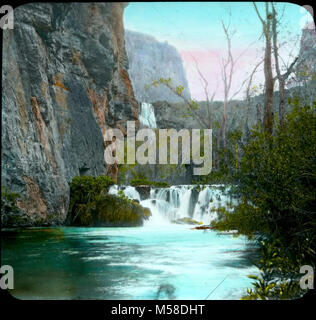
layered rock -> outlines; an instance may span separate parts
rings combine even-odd
[[[165,42],[159,42],[154,37],[140,33],[127,30],[125,30],[126,49],[129,62],[129,67],[128,71],[130,75],[136,98],[138,101],[151,103],[158,101],[166,101],[172,103],[182,101],[178,96],[171,92],[168,88],[161,86],[157,88],[150,88],[146,90],[145,86],[151,84],[152,81],[161,78],[171,78],[173,86],[178,86],[180,85],[184,87],[183,94],[186,98],[190,98],[190,93],[182,60],[176,48]]]
[[[124,33],[122,17],[125,4],[115,3],[33,3],[20,6],[14,10],[14,30],[3,30],[2,157],[2,184],[12,191],[19,192],[22,196],[17,205],[25,213],[30,224],[40,221],[47,223],[63,223],[68,209],[69,195],[68,182],[75,176],[85,174],[96,176],[106,173],[103,137],[108,127],[124,127],[124,121],[137,119],[137,104],[127,71],[127,59],[124,44]]]

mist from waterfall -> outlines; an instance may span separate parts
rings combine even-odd
[[[173,221],[184,218],[190,218],[206,225],[217,219],[217,209],[223,206],[226,210],[230,210],[231,206],[237,202],[226,194],[229,188],[230,187],[219,185],[178,185],[167,188],[159,188],[153,187],[151,188],[149,198],[141,200],[141,196],[134,186],[119,186],[115,185],[110,188],[109,193],[117,195],[119,190],[122,190],[125,196],[131,199],[138,200],[142,206],[150,209],[152,214],[149,220],[145,222],[145,225],[156,225],[154,226],[169,224]]]

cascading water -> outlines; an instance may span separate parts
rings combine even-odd
[[[115,185],[110,188],[109,193],[112,194],[118,194],[119,189],[123,191],[124,195],[131,199],[138,200],[142,206],[150,209],[152,214],[152,215],[145,225],[157,225],[168,224],[176,220],[184,218],[190,218],[207,225],[212,221],[217,219],[217,209],[221,207],[225,207],[225,209],[230,210],[230,204],[234,204],[235,200],[226,195],[228,187],[217,185],[206,185],[202,186],[194,185],[182,185],[172,186],[168,188],[151,188],[149,198],[141,201],[141,196],[134,186],[119,186]]]
[[[149,103],[144,102],[142,103],[141,104],[141,111],[139,117],[140,124],[144,127],[147,127],[153,129],[157,128],[156,120],[153,106]]]

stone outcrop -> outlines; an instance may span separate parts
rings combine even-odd
[[[128,71],[131,79],[135,94],[135,96],[138,101],[150,103],[160,101],[166,101],[171,103],[178,102],[182,102],[182,99],[173,93],[167,88],[163,86],[160,86],[156,88],[150,88],[146,91],[145,86],[151,84],[152,81],[161,78],[171,78],[173,86],[178,86],[180,85],[184,87],[183,94],[186,98],[190,98],[190,93],[182,60],[176,48],[165,42],[159,42],[153,37],[142,33],[125,30],[126,49],[129,62],[129,67]]]
[[[32,226],[39,221],[47,224],[62,223],[66,216],[69,200],[69,188],[68,183],[75,176],[85,174],[96,176],[106,173],[103,137],[108,127],[125,127],[124,121],[137,119],[137,104],[127,70],[127,62],[122,17],[125,5],[121,3],[33,3],[20,6],[14,10],[14,30],[3,30],[2,117],[2,184],[9,189],[22,195],[18,202],[18,206]]]

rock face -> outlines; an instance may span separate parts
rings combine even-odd
[[[191,128],[198,129],[202,127],[195,118],[191,117],[184,117],[184,114],[187,113],[187,109],[185,105],[177,103],[178,104],[171,104],[167,102],[157,102],[153,103],[155,114],[157,126],[159,128],[167,128],[165,129],[173,128],[178,130],[185,129],[193,129]]]
[[[301,94],[305,99],[304,103],[312,105],[316,92],[316,32],[314,28],[306,28],[302,30],[302,34],[301,38],[299,55],[299,59],[297,63],[297,77],[301,84],[304,84],[305,90],[308,91],[304,94]],[[310,97],[310,99],[307,98]]]
[[[165,78],[171,78],[174,86],[182,85],[184,87],[183,94],[186,98],[190,98],[190,94],[185,72],[181,58],[176,48],[166,43],[158,42],[154,37],[140,33],[127,30],[125,30],[126,49],[129,62],[129,67],[128,71],[131,79],[135,94],[135,96],[138,101],[151,103],[158,101],[176,102],[183,101],[167,88],[162,86],[145,90],[145,85],[151,84],[152,80],[157,80],[162,77]]]
[[[315,28],[311,28],[311,26],[306,26],[306,28],[302,29],[298,59],[295,65],[294,70],[295,77],[289,77],[287,87],[290,89],[288,95],[294,97],[299,96],[302,104],[308,105],[312,105],[315,98],[316,92],[316,35]]]
[[[124,126],[124,121],[137,119],[137,104],[127,71],[127,60],[124,43],[124,32],[122,18],[125,3],[33,3],[18,7],[14,12],[14,30],[3,30],[2,157],[2,184],[12,191],[23,194],[17,205],[32,224],[39,221],[51,224],[64,222],[68,208],[69,196],[68,182],[75,176],[85,174],[96,176],[106,173],[103,137],[108,127]]]
[[[310,71],[314,71],[315,73],[316,67],[316,34],[315,29],[307,28],[303,29],[302,28],[302,33],[301,37],[300,46],[299,58],[302,63],[308,67]]]

